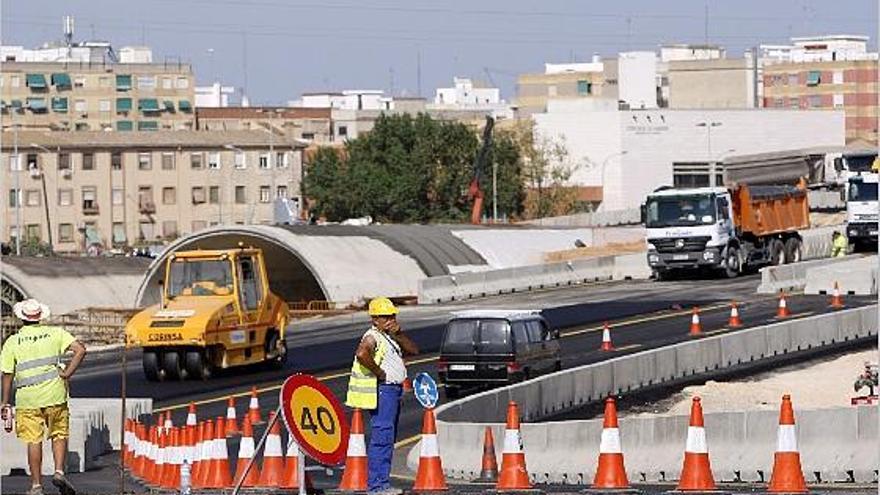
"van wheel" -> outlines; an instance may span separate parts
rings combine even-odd
[[[187,351],[185,357],[185,364],[186,370],[191,377],[203,380],[210,378],[212,371],[212,366],[204,351],[199,350],[197,351]]]
[[[286,342],[281,340],[277,332],[274,330],[269,330],[269,334],[266,343],[265,351],[267,356],[271,354],[276,354],[273,358],[267,360],[266,364],[269,369],[276,370],[282,370],[287,363],[288,353]]]
[[[796,236],[788,239],[785,243],[785,253],[786,263],[796,263],[801,261],[802,257],[802,248],[800,240]]]
[[[164,371],[160,368],[159,361],[159,357],[157,353],[152,351],[147,352],[143,352],[142,361],[144,375],[147,380],[153,382],[159,382],[164,380],[165,376]]]
[[[182,365],[180,353],[175,351],[168,351],[163,354],[163,363],[162,367],[166,375],[169,380],[181,380],[185,378],[186,372]]]
[[[451,386],[447,385],[444,389],[444,395],[446,399],[453,400],[459,398],[461,394],[461,389],[457,386]]]
[[[771,241],[770,247],[770,261],[771,265],[776,266],[780,265],[785,263],[786,258],[784,245],[779,239]]]

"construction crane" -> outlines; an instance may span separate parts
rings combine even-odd
[[[481,224],[484,195],[481,188],[481,172],[487,163],[489,154],[492,144],[492,137],[495,120],[491,115],[487,115],[482,137],[482,144],[476,156],[473,169],[473,177],[468,189],[467,200],[472,202],[471,217],[471,224],[477,225]]]

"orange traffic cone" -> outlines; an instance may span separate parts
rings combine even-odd
[[[624,457],[622,453],[615,400],[610,397],[606,399],[603,426],[599,451],[598,464],[592,487],[594,489],[626,489],[630,488],[624,465]]]
[[[191,466],[191,475],[192,477],[192,471],[195,454],[196,444],[197,426],[193,425],[186,425],[183,434],[184,438],[182,450],[182,459]]]
[[[205,488],[212,488],[219,489],[232,487],[232,482],[225,435],[225,418],[219,416],[216,420],[215,434],[211,446],[211,459],[208,465]]]
[[[354,409],[352,415],[352,421],[346,459],[345,466],[339,488],[340,491],[366,491],[368,487],[368,471],[362,412],[360,409]]]
[[[133,457],[130,464],[130,469],[133,477],[139,479],[142,477],[144,461],[144,448],[146,445],[146,439],[144,433],[144,425],[137,423],[135,428],[136,436],[136,442]]]
[[[776,317],[779,318],[786,318],[790,316],[790,312],[787,306],[787,303],[784,292],[780,291],[778,306]]]
[[[203,423],[203,427],[201,431],[201,437],[199,446],[197,446],[197,451],[192,486],[195,488],[203,488],[207,486],[207,478],[210,470],[211,454],[211,447],[213,442],[214,432],[213,420],[209,419]]]
[[[259,401],[256,387],[252,386],[251,395],[249,403],[249,408],[248,412],[252,425],[254,426],[262,424],[263,422],[260,411]]]
[[[164,432],[166,435],[170,434],[171,430],[174,427],[173,422],[171,417],[171,413],[172,412],[168,411],[165,414],[165,418],[163,426],[164,428]]]
[[[712,475],[706,439],[702,409],[699,397],[694,397],[692,405],[683,466],[677,489],[681,491],[698,491],[702,492],[715,490],[716,486]]]
[[[229,396],[227,406],[227,411],[225,429],[225,436],[229,437],[234,436],[240,435],[241,433],[238,427],[237,422],[235,406],[235,399]]]
[[[165,456],[167,441],[167,436],[164,432],[164,427],[160,426],[157,429],[157,440],[155,445],[153,465],[145,481],[148,486],[153,487],[159,487],[161,483],[161,479],[164,472]]]
[[[262,471],[258,482],[258,486],[276,488],[280,487],[283,481],[284,463],[281,440],[281,435],[280,422],[276,421],[272,427],[266,439],[263,454],[263,460]],[[275,413],[271,411],[270,416],[270,422]]]
[[[835,309],[840,309],[845,306],[840,292],[839,285],[837,281],[835,281],[831,300],[830,302],[830,306]]]
[[[244,417],[242,429],[242,436],[240,442],[237,466],[235,477],[236,483],[243,477],[246,465],[255,455],[255,447],[253,435],[253,429],[248,416]],[[241,486],[246,487],[256,487],[259,481],[260,473],[258,464],[254,462],[244,479]]]
[[[150,480],[155,469],[155,462],[157,455],[158,448],[157,444],[158,440],[158,428],[155,424],[149,428],[148,439],[144,448],[144,455],[143,468],[141,472],[141,478],[145,484],[149,484]]]
[[[474,481],[485,483],[496,483],[498,478],[498,470],[497,461],[494,444],[494,436],[490,427],[486,427],[484,434],[484,443],[480,477]]]
[[[777,449],[774,455],[774,465],[768,489],[769,492],[778,493],[807,493],[807,489],[801,466],[800,457],[797,446],[794,414],[790,395],[784,395],[782,399],[777,440]]]
[[[737,303],[735,302],[731,302],[731,306],[729,319],[728,324],[729,327],[734,328],[741,327],[742,323],[740,319],[739,314]]]
[[[296,441],[290,436],[286,453],[283,476],[281,487],[288,489],[299,489],[299,484],[298,470],[299,468],[299,456],[302,454]],[[305,475],[305,484],[307,491],[313,491],[313,487],[308,472]]]
[[[520,429],[520,420],[516,403],[511,401],[508,407],[507,420],[502,457],[502,467],[496,489],[500,491],[510,491],[527,490],[532,488],[527,469],[525,455],[523,451]]]
[[[162,477],[160,481],[160,487],[170,489],[178,488],[180,484],[180,468],[181,460],[179,456],[180,450],[180,429],[172,426],[171,433],[167,436],[169,440],[166,449],[165,463],[163,468]]]
[[[420,453],[419,464],[413,491],[442,491],[448,489],[443,471],[438,447],[436,427],[434,414],[432,409],[429,408],[425,410],[423,418],[423,428],[420,441]]]
[[[609,326],[607,322],[603,324],[602,343],[600,349],[602,351],[613,351],[614,349],[611,339]]]
[[[691,336],[697,336],[702,334],[702,330],[699,313],[699,307],[695,306],[692,310],[692,314],[690,328],[689,332]]]
[[[188,426],[196,426],[198,421],[197,420],[196,407],[194,403],[190,401],[188,408],[188,412],[185,424]]]

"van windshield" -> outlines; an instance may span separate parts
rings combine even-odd
[[[443,345],[443,352],[450,353],[508,353],[512,352],[509,324],[506,320],[496,319],[479,320],[475,319],[462,319],[451,321],[447,327],[445,339]]]

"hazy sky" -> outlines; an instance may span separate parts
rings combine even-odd
[[[32,47],[61,37],[63,14],[75,16],[77,39],[106,39],[116,47],[141,43],[153,47],[155,61],[180,59],[193,63],[200,84],[218,78],[228,85],[245,87],[252,103],[281,104],[303,92],[352,88],[392,90],[397,94],[417,94],[421,59],[421,95],[432,96],[434,87],[450,85],[454,75],[495,81],[508,101],[514,97],[516,73],[542,71],[544,61],[562,62],[588,59],[594,52],[609,57],[622,50],[653,49],[664,42],[704,42],[707,33],[706,12],[708,7],[708,41],[726,46],[730,57],[757,43],[784,43],[791,36],[837,33],[868,35],[874,48],[877,31],[877,0],[715,0],[620,0],[616,1],[560,0],[432,0],[389,1],[345,0],[1,0],[2,43]]]

